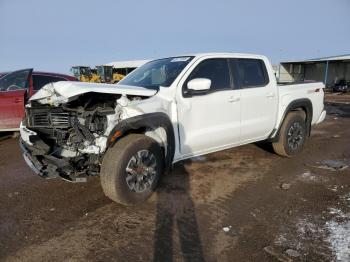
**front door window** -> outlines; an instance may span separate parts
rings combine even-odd
[[[8,74],[0,78],[0,91],[12,91],[16,90],[27,89],[28,87],[28,79],[32,69],[24,69],[26,70],[16,71]]]

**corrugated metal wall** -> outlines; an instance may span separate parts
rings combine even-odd
[[[291,63],[280,64],[279,78],[279,82],[292,82],[303,81],[304,79],[304,64],[300,63],[299,64]]]
[[[310,80],[319,82],[323,82],[325,78],[326,64],[326,63],[322,62],[324,63],[305,64],[305,75],[304,80]]]
[[[327,80],[327,84],[333,84],[339,80],[346,79],[344,80],[350,81],[350,62],[344,63],[346,62],[332,62],[330,63],[329,64],[328,75]]]
[[[294,82],[308,80],[322,82],[324,82],[325,78],[326,69],[327,61],[323,61],[321,62],[316,62],[312,63],[308,62],[302,63],[284,63],[280,64],[279,71],[279,82]],[[338,81],[344,79],[350,82],[350,61],[330,61],[328,66],[327,81],[326,85],[332,85]]]

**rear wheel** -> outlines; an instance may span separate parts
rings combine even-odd
[[[136,134],[132,134],[123,138],[119,141],[111,148],[107,152],[102,161],[101,174],[101,183],[105,195],[114,201],[126,205],[133,205],[146,200],[154,191],[158,183],[159,178],[163,171],[164,163],[164,159],[162,150],[158,143],[153,139],[144,135]]]
[[[279,137],[278,141],[273,143],[273,148],[276,153],[282,156],[289,157],[296,154],[301,151],[305,142],[306,136],[306,127],[305,116],[304,112],[295,111],[288,114],[284,120],[279,133]]]

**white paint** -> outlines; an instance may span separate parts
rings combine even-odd
[[[37,133],[31,130],[30,130],[24,126],[22,122],[20,124],[20,133],[21,137],[25,143],[27,143],[29,145],[33,146],[33,145],[30,141],[30,136],[34,136],[38,134]]]
[[[240,139],[242,143],[249,143],[253,141],[261,140],[267,138],[271,133],[276,123],[277,113],[280,108],[278,103],[279,101],[278,92],[279,94],[279,88],[276,88],[276,83],[275,78],[270,77],[270,82],[266,86],[262,87],[250,88],[246,88],[241,90],[241,100],[240,104],[241,108],[241,135]]]
[[[106,150],[107,146],[107,136],[98,136],[98,135],[94,133],[95,137],[96,137],[93,143],[94,144],[91,144],[87,143],[83,149],[79,149],[77,150],[81,153],[92,154],[101,154]]]
[[[113,84],[89,83],[85,82],[69,81],[62,81],[60,82],[52,83],[45,86],[36,93],[30,98],[30,101],[36,100],[43,104],[53,104],[57,105],[63,103],[74,100],[78,96],[87,93],[95,93],[118,94],[124,95],[147,96],[152,96],[158,92],[152,89],[148,89],[140,87]]]
[[[319,123],[323,122],[326,116],[326,112],[327,111],[323,110],[319,118],[316,122],[315,124],[319,124]]]
[[[285,85],[277,86],[279,91],[279,96],[284,98],[283,103],[286,107],[291,101],[304,98],[308,98],[311,101],[313,108],[312,124],[316,124],[324,110],[324,106],[323,102],[324,94],[323,90],[325,86],[323,83],[318,82],[314,83],[306,83],[289,85]],[[284,111],[279,106],[279,111],[277,120],[278,124],[283,116]],[[317,88],[320,91],[315,92]]]
[[[118,94],[122,95],[115,110],[115,115],[107,116],[108,126],[103,137],[97,137],[93,144],[87,146],[79,152],[94,154],[104,152],[106,147],[106,137],[120,120],[148,113],[162,112],[168,115],[173,124],[176,145],[175,150],[174,162],[181,160],[241,145],[266,139],[274,129],[277,130],[283,119],[285,110],[291,101],[303,98],[307,98],[312,102],[313,108],[312,124],[318,123],[324,119],[325,114],[323,110],[324,84],[317,83],[277,86],[273,70],[269,61],[265,56],[229,53],[209,53],[196,55],[182,71],[169,87],[160,87],[159,91],[133,86],[77,82],[57,82],[46,86],[30,98],[44,104],[56,105],[77,99],[81,94],[91,93]],[[261,59],[266,65],[270,81],[267,86],[240,90],[227,90],[216,92],[210,92],[204,95],[184,98],[182,94],[182,88],[189,75],[201,61],[211,58],[246,58]],[[149,97],[148,99],[130,101],[126,95]],[[161,139],[163,143],[162,135],[154,132],[155,138]]]
[[[159,127],[153,130],[147,130],[145,133],[145,135],[150,137],[157,141],[161,146],[162,147],[163,147],[165,151],[165,155],[167,155],[167,135],[165,129],[161,127]]]
[[[50,83],[44,86],[29,99],[31,101],[36,100],[41,103],[43,104],[47,104],[55,106],[68,102],[68,98],[63,96],[60,96],[55,90],[55,86],[59,85],[57,84],[58,82],[54,83]]]
[[[85,148],[77,150],[81,153],[92,154],[101,154],[105,152],[107,147],[108,138],[114,128],[119,122],[120,120],[128,118],[132,116],[138,115],[144,113],[140,109],[134,108],[132,105],[133,101],[129,100],[124,94],[117,101],[117,105],[115,109],[115,114],[107,115],[107,127],[102,137],[95,133],[93,135],[96,137],[93,144],[87,144]],[[166,144],[166,139],[164,143]],[[163,139],[161,142],[163,143]]]
[[[187,86],[189,90],[200,91],[202,91],[209,90],[211,85],[211,80],[206,78],[195,78],[197,79],[193,79],[187,83]]]

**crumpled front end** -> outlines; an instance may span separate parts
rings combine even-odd
[[[45,178],[61,177],[72,182],[82,182],[86,180],[86,176],[98,175],[103,154],[107,148],[107,143],[113,129],[118,122],[132,113],[132,102],[140,100],[146,97],[127,96],[116,94],[107,94],[87,93],[80,96],[72,101],[65,102],[59,97],[45,97],[46,102],[43,102],[42,98],[32,101],[26,106],[25,113],[25,118],[22,123],[20,128],[21,138],[20,144],[23,151],[24,158],[27,163],[35,173]]]

